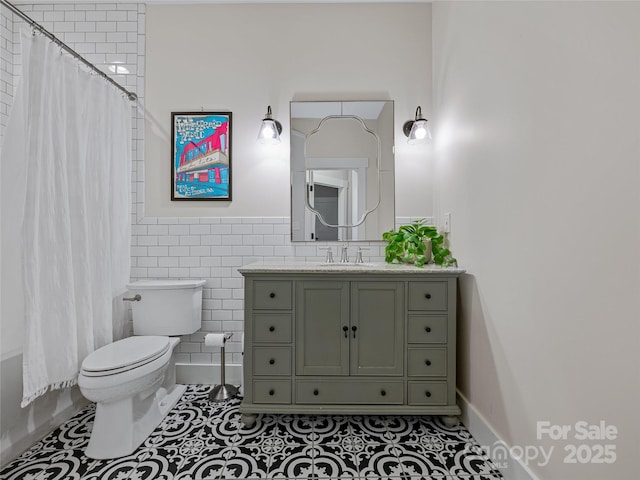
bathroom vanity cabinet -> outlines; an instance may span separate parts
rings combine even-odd
[[[377,414],[431,414],[453,416],[460,414],[455,395],[456,377],[456,303],[457,277],[465,271],[455,268],[419,268],[404,265],[370,264],[349,266],[293,263],[289,264],[253,264],[241,268],[245,283],[244,398],[240,408],[245,425],[252,425],[258,413]]]

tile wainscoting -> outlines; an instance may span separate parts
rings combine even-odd
[[[335,257],[342,242],[290,242],[290,222],[288,217],[241,217],[197,218],[145,217],[133,226],[132,267],[132,280],[145,279],[203,279],[207,281],[203,291],[203,325],[201,330],[191,335],[183,336],[176,352],[179,380],[185,383],[207,383],[219,380],[219,369],[210,366],[220,364],[220,349],[204,346],[204,336],[210,332],[229,332],[235,334],[227,344],[225,361],[230,381],[241,380],[242,349],[241,345],[244,315],[243,305],[244,293],[243,278],[236,270],[243,265],[257,261],[324,261],[327,253],[321,248],[332,247]],[[354,258],[358,246],[366,249],[363,255],[365,262],[384,262],[384,241],[370,242],[349,242],[349,257]],[[416,217],[396,217],[396,225],[412,222]]]

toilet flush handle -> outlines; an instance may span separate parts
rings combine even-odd
[[[137,294],[133,297],[123,297],[123,301],[140,301],[142,298],[140,294]]]

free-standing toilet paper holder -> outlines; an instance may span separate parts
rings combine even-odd
[[[226,384],[225,375],[225,347],[226,341],[232,337],[233,333],[225,333],[223,339],[221,346],[221,380],[220,384],[213,387],[208,396],[209,400],[215,402],[223,402],[237,396],[239,392],[238,388],[232,385]],[[206,337],[211,336],[213,338],[217,334],[208,334],[205,338],[205,343],[207,343]]]

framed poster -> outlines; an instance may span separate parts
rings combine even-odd
[[[171,200],[231,200],[231,142],[232,112],[172,112],[172,149]]]

